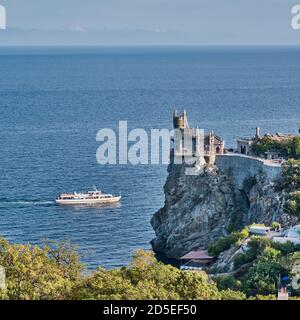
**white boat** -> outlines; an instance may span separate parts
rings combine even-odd
[[[95,187],[93,191],[89,191],[85,193],[79,193],[75,192],[71,194],[61,194],[56,200],[56,204],[69,205],[83,205],[88,204],[86,205],[95,204],[110,204],[119,202],[121,199],[121,195],[119,196],[114,196],[111,194],[105,194],[96,188]]]

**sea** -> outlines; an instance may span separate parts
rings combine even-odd
[[[300,47],[0,47],[0,235],[13,243],[27,243],[40,245],[51,240],[69,240],[75,245],[88,270],[104,267],[109,269],[127,265],[137,249],[150,249],[150,241],[155,235],[150,223],[151,216],[164,204],[163,186],[167,176],[167,166],[161,164],[125,165],[101,165],[97,163],[96,153],[101,143],[96,140],[97,132],[104,128],[117,130],[119,121],[128,121],[128,129],[141,128],[148,131],[154,128],[172,128],[172,114],[175,107],[180,112],[186,109],[190,126],[212,130],[225,139],[227,147],[235,147],[237,137],[252,137],[258,125],[262,133],[277,132],[298,134],[300,125]],[[119,205],[101,206],[56,206],[54,200],[61,192],[71,192],[91,189],[94,184],[107,193],[122,194],[122,200]]]

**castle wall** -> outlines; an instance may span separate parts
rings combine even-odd
[[[282,169],[280,164],[270,162],[265,160],[247,156],[239,154],[225,154],[223,155],[217,155],[215,163],[218,168],[227,174],[232,175],[236,184],[239,189],[243,189],[244,180],[247,178],[252,177],[262,172],[266,174],[271,181],[276,179],[281,173]]]

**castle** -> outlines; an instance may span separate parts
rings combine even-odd
[[[174,110],[173,116],[174,138],[174,156],[177,157],[189,156],[194,157],[204,157],[206,163],[213,165],[215,163],[216,155],[220,154],[221,155],[225,153],[225,141],[220,137],[213,132],[215,131],[210,131],[209,135],[204,135],[204,131],[197,128],[190,128],[186,112],[184,109],[182,115],[178,115],[177,110]]]
[[[183,160],[186,164],[191,158],[197,166],[201,166],[206,164],[210,166],[216,165],[222,171],[230,175],[238,188],[242,190],[246,179],[258,175],[264,174],[272,181],[276,179],[281,173],[282,169],[281,167],[283,162],[275,157],[269,158],[269,154],[262,157],[254,156],[251,152],[251,145],[260,138],[260,131],[257,127],[255,137],[248,139],[237,139],[237,149],[225,149],[225,141],[211,130],[208,135],[204,135],[204,131],[197,128],[190,128],[186,112],[185,110],[180,116],[175,109],[173,116],[173,128],[174,126],[173,148],[171,152],[175,164],[182,163],[176,159]],[[277,134],[275,136],[281,139],[283,138]]]

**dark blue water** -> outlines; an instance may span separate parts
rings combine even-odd
[[[235,137],[252,135],[258,124],[264,133],[274,131],[296,133],[300,125],[300,48],[115,48],[26,48],[0,48],[0,141],[1,145],[0,162],[0,234],[14,242],[42,243],[43,239],[70,240],[78,246],[85,262],[93,269],[97,266],[116,267],[128,263],[133,252],[139,248],[150,248],[149,241],[155,236],[149,222],[152,214],[164,204],[163,188],[167,169],[163,166],[99,166],[96,161],[96,151],[99,145],[95,139],[98,130],[104,127],[115,128],[120,120],[128,120],[129,126],[142,128],[161,127],[171,128],[173,107],[180,109],[186,108],[192,125],[213,129],[227,140],[227,145],[234,145]],[[53,205],[53,201],[58,194],[65,191],[78,191],[88,189],[95,183],[105,191],[124,195],[120,206],[96,207],[61,207]]]

